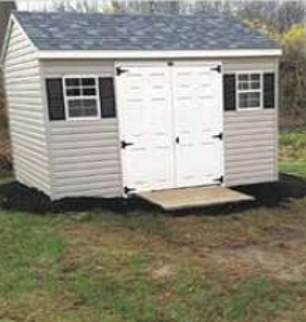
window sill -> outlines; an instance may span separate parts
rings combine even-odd
[[[261,107],[256,107],[254,108],[237,108],[236,112],[237,110],[237,112],[252,111],[256,111],[265,110]]]
[[[66,121],[70,122],[85,121],[90,121],[101,120],[101,118],[99,117],[77,117],[75,118],[67,118]]]

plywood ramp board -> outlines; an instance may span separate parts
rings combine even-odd
[[[137,196],[147,201],[159,206],[165,210],[176,210],[188,208],[192,208],[209,206],[230,203],[246,201],[253,201],[254,197],[248,195],[231,189],[219,186],[215,186],[211,187],[198,187],[179,189],[174,189],[155,191],[149,192],[137,193]]]

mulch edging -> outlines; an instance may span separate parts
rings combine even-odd
[[[112,211],[122,213],[136,210],[141,210],[151,212],[156,210],[157,208],[135,198],[127,201],[121,198],[112,199],[94,198],[68,198],[57,201],[51,201],[49,197],[36,189],[30,188],[16,182],[5,182],[0,185],[0,208],[10,210],[40,214],[50,213],[81,212],[95,209]],[[293,199],[300,199],[306,197],[306,180],[297,177],[286,175],[281,175],[279,182],[239,187],[235,188],[242,192],[255,196],[256,200],[255,202],[232,204],[214,207],[204,208],[192,211],[193,214],[205,214],[209,215],[228,214],[262,206],[271,207],[277,207],[286,205]],[[191,211],[182,211],[171,213],[175,215],[189,214]]]

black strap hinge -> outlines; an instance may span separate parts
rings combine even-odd
[[[221,140],[223,140],[223,134],[221,131],[219,134],[211,136],[214,138],[217,138]]]
[[[124,73],[128,72],[128,70],[126,69],[120,68],[122,67],[117,67],[116,70],[116,75],[119,76]]]
[[[128,146],[130,146],[134,144],[135,143],[129,142],[127,142],[123,140],[119,143],[121,143],[121,148],[124,149]]]
[[[217,71],[215,72],[221,73],[222,69],[221,71],[221,65],[217,65],[217,66],[210,69],[213,71]]]
[[[137,189],[127,187],[126,185],[124,188],[124,193],[127,195],[136,190]]]
[[[225,177],[221,176],[218,178],[214,179],[215,182],[221,184],[224,182],[224,178]]]

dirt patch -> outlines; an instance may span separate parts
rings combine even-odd
[[[263,230],[265,232],[272,238],[278,240],[280,240],[280,242],[283,242],[295,240],[305,240],[306,243],[306,227],[303,229],[297,230],[296,228],[282,227],[264,227]]]
[[[152,278],[156,280],[167,280],[174,276],[175,272],[174,271],[174,267],[170,265],[166,265],[159,267],[159,268],[152,271]]]
[[[0,303],[0,321],[29,322],[46,321],[50,322],[55,320],[51,318],[48,317],[56,312],[58,314],[67,312],[78,311],[84,303],[84,301],[76,296],[72,293],[65,290],[60,294],[53,296],[42,290],[36,290],[29,293],[22,297],[18,298],[13,301],[10,298],[8,301]]]
[[[285,281],[301,281],[306,279],[306,235],[305,218],[303,214],[298,212],[287,215],[283,215],[277,212],[273,213],[267,211],[260,216],[249,216],[237,218],[202,218],[194,216],[171,219],[167,220],[167,228],[172,232],[167,242],[177,250],[181,255],[194,260],[208,273],[218,272],[234,279],[242,279],[252,275],[260,275]]]
[[[80,268],[87,268],[93,271],[93,272],[107,270],[108,265],[112,265],[120,269],[126,265],[129,265],[133,257],[142,251],[141,245],[134,241],[129,231],[124,229],[115,228],[112,226],[97,226],[91,222],[88,223],[84,222],[69,222],[68,224],[60,228],[58,232],[66,241],[66,251],[60,260],[61,261],[63,278],[69,277],[70,273],[73,273]]]
[[[175,274],[175,262],[188,261],[199,264],[205,272],[210,273],[218,272],[224,274],[233,279],[242,279],[252,275],[261,275],[285,281],[301,281],[306,279],[306,249],[304,228],[266,226],[259,229],[265,235],[254,242],[247,239],[247,236],[240,236],[241,232],[232,228],[218,236],[218,232],[210,235],[203,233],[198,218],[176,218],[169,219],[176,229],[179,221],[181,229],[172,231],[170,236],[161,237],[158,232],[148,235],[143,234],[139,231],[130,231],[124,228],[97,227],[89,223],[76,223],[62,228],[61,233],[68,243],[67,251],[62,259],[64,274],[68,274],[88,262],[95,269],[103,270],[103,257],[100,252],[106,249],[108,254],[112,254],[114,265],[118,266],[128,264],[133,255],[143,253],[158,254],[157,261],[149,268],[149,273],[154,280],[170,280]],[[185,233],[191,229],[187,224],[189,220],[192,227],[198,222],[193,234]],[[214,245],[213,241],[214,235],[219,239]],[[160,263],[161,259],[167,262]],[[101,258],[97,262],[95,258]],[[167,229],[172,226],[168,224]]]
[[[235,278],[242,278],[248,275],[256,275],[261,274],[273,278],[286,281],[301,281],[306,279],[306,253],[305,244],[301,241],[292,241],[285,244],[280,244],[279,247],[274,247],[267,245],[267,247],[250,246],[241,248],[232,249],[216,249],[206,254],[203,261],[206,269],[225,273],[229,276]]]

